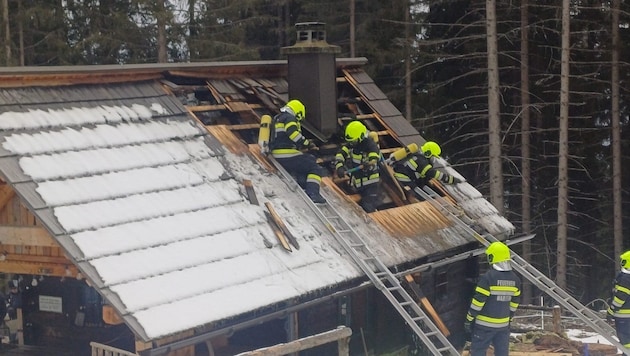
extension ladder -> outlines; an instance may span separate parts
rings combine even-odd
[[[516,271],[560,304],[564,308],[569,311],[610,342],[626,355],[630,355],[630,350],[622,345],[614,336],[617,332],[602,317],[592,310],[583,305],[530,264],[524,259],[511,250],[511,265]],[[456,225],[472,235],[483,245],[487,247],[490,243],[499,240],[490,234],[481,235],[470,226],[475,222],[467,216],[461,208],[456,206],[427,186],[422,189],[415,188],[414,192],[427,201],[449,218]]]
[[[345,220],[333,206],[328,203],[315,205],[283,167],[272,157],[267,156],[276,168],[287,185],[308,204],[311,209],[326,226],[354,261],[369,278],[376,288],[383,293],[396,310],[433,355],[459,355],[459,353],[432,321],[422,310],[416,302],[401,285],[399,280],[377,256],[372,252],[359,235]]]

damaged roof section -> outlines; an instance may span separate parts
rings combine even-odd
[[[264,63],[177,65],[85,68],[46,70],[0,72],[4,88],[0,89],[0,172],[90,282],[108,300],[140,339],[148,341],[202,326],[212,329],[214,324],[285,302],[297,303],[332,294],[350,283],[360,283],[366,280],[326,227],[264,162],[255,146],[260,115],[274,113],[287,101],[286,60]],[[323,192],[388,267],[408,264],[476,241],[462,233],[427,202],[406,205],[392,202],[391,208],[367,215],[327,178]],[[341,121],[349,117],[362,120],[371,130],[379,133],[381,147],[386,154],[406,143],[424,141],[361,69],[359,60],[338,60],[338,102]],[[510,234],[514,228],[471,185],[467,183],[444,187],[468,213],[493,234]],[[299,250],[289,254],[280,247],[265,215],[264,202],[272,203],[301,244]],[[253,181],[259,205],[247,200],[242,181]],[[457,174],[446,162],[441,162],[450,173]],[[182,317],[163,322],[165,315]]]

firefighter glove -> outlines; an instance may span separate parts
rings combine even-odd
[[[345,167],[343,166],[339,166],[336,171],[339,178],[341,178],[345,176],[347,172]]]
[[[319,150],[319,149],[316,144],[312,141],[311,142],[310,140],[306,142],[307,149],[310,151],[315,151]]]

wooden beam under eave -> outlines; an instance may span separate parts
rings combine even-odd
[[[15,194],[15,192],[12,188],[12,187],[7,184],[2,184],[4,185],[0,185],[0,210],[2,210],[8,202],[12,199]]]
[[[46,230],[40,227],[5,226],[0,226],[0,244],[5,245],[20,245],[46,247],[59,247],[59,246]]]
[[[30,255],[30,254],[5,253],[4,257],[5,261],[14,262],[22,262],[44,264],[53,264],[62,265],[66,266],[73,263],[65,257],[61,256]]]
[[[0,272],[2,273],[25,274],[50,276],[71,278],[75,278],[78,272],[77,268],[71,264],[34,263],[4,260],[6,261],[0,261]]]

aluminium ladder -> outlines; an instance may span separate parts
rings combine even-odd
[[[527,279],[569,311],[610,342],[626,355],[630,355],[630,350],[622,345],[614,336],[616,334],[615,329],[608,324],[602,317],[592,310],[583,305],[524,259],[511,250],[511,265],[517,272]],[[416,188],[415,192],[439,210],[460,228],[461,228],[473,235],[480,243],[487,247],[492,242],[500,240],[489,234],[482,235],[476,232],[471,226],[474,222],[472,219],[465,215],[464,211],[459,207],[456,206],[427,186],[422,189]]]
[[[398,279],[388,268],[368,247],[357,232],[348,224],[333,206],[328,203],[322,204],[315,204],[297,184],[291,175],[271,156],[267,156],[279,172],[283,181],[307,203],[312,210],[325,225],[354,261],[369,278],[376,288],[382,292],[400,315],[433,355],[439,356],[444,355],[456,356],[460,354],[425,313],[411,296],[405,290]]]

